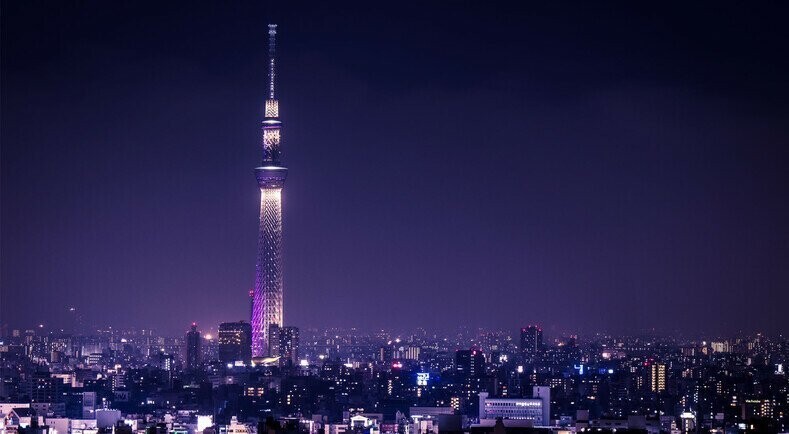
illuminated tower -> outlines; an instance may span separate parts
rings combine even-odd
[[[265,114],[262,123],[262,150],[263,156],[261,166],[254,169],[261,193],[257,262],[251,321],[252,331],[252,357],[264,357],[269,355],[268,342],[269,326],[274,324],[282,328],[283,322],[282,232],[282,217],[281,194],[287,174],[287,169],[280,161],[280,136],[281,124],[278,113],[278,102],[275,96],[275,47],[276,25],[270,23],[268,32],[269,36],[269,94],[265,104]]]

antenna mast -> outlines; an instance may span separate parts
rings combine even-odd
[[[269,32],[268,30],[269,38],[269,99],[275,99],[275,47],[276,43],[275,41],[277,24],[268,24]]]

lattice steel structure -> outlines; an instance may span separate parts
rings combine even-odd
[[[276,25],[269,24],[269,97],[265,104],[265,114],[262,123],[262,149],[263,155],[262,164],[254,170],[261,193],[258,245],[255,286],[253,295],[251,324],[252,328],[252,357],[264,357],[269,355],[268,338],[270,325],[275,324],[281,328],[283,324],[283,286],[282,263],[282,191],[287,174],[287,169],[280,161],[281,124],[278,111],[278,101],[275,97],[275,49]]]

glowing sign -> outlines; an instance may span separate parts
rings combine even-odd
[[[426,386],[430,377],[430,373],[417,373],[417,385],[420,386]]]

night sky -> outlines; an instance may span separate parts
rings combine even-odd
[[[153,327],[165,333],[180,333],[194,320],[207,330],[222,321],[249,320],[248,290],[254,285],[259,194],[252,170],[260,160],[259,125],[265,93],[266,23],[278,22],[278,92],[282,118],[284,163],[291,169],[284,193],[286,325],[453,329],[459,325],[509,328],[540,322],[549,333],[650,330],[692,334],[789,331],[789,31],[786,7],[775,3],[513,2],[380,3],[296,2],[291,10],[261,2],[2,1],[2,320],[13,329],[43,323],[50,328],[68,326],[70,305],[78,308],[92,326]]]

